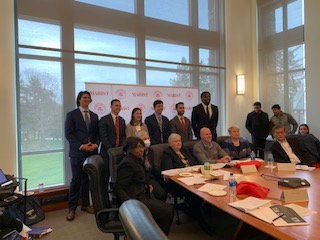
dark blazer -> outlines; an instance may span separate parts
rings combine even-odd
[[[186,125],[186,131],[184,131],[183,127],[180,120],[177,115],[172,119],[170,120],[169,124],[171,133],[176,133],[180,135],[182,140],[182,142],[190,141],[193,140],[193,136],[191,127],[191,123],[189,119],[186,117],[184,117],[185,127]]]
[[[292,150],[299,159],[303,165],[313,166],[316,163],[317,159],[312,155],[309,152],[304,146],[299,139],[295,138],[287,138],[287,140]],[[271,145],[270,149],[272,152],[275,162],[287,163],[291,162],[288,156],[278,141],[276,141]]]
[[[108,155],[107,151],[111,148],[115,147],[116,141],[116,131],[114,121],[112,116],[111,113],[101,118],[99,122],[99,131],[102,144],[101,143],[100,155],[105,159],[106,159]],[[120,134],[120,145],[122,146],[126,138],[125,131],[126,126],[125,121],[121,116],[119,116]]]
[[[198,140],[200,139],[200,129],[203,127],[208,127],[211,131],[213,140],[216,141],[217,135],[216,129],[218,122],[218,107],[212,104],[211,103],[212,114],[210,119],[208,119],[207,115],[203,107],[202,103],[198,105],[194,107],[193,107],[191,120],[194,133]]]
[[[145,124],[147,125],[150,138],[151,142],[151,145],[162,143],[166,143],[168,142],[168,138],[170,134],[170,129],[169,122],[168,118],[162,115],[162,128],[163,142],[161,142],[161,136],[160,127],[159,125],[155,114],[153,114],[145,118]]]
[[[69,157],[74,158],[85,158],[90,155],[98,154],[98,150],[88,153],[80,150],[79,149],[82,144],[87,144],[89,141],[98,145],[99,146],[100,141],[98,125],[98,115],[90,111],[90,120],[89,131],[87,128],[86,124],[84,120],[81,112],[79,108],[75,109],[75,110],[68,112],[66,116],[65,127],[65,136],[69,143],[70,149],[69,153]]]
[[[242,158],[250,157],[251,149],[248,141],[242,138],[240,138],[240,144],[239,146],[240,152],[237,151],[237,147],[234,146],[232,142],[231,138],[229,138],[222,143],[221,146],[226,153],[234,160]]]
[[[265,139],[268,137],[269,133],[270,124],[268,114],[262,111],[260,112],[262,113],[256,113],[254,110],[247,115],[246,123],[246,127],[249,132],[256,138],[261,139]]]
[[[185,166],[180,157],[171,147],[168,147],[168,148],[164,150],[162,155],[161,158],[161,169],[164,170],[172,169],[177,168],[184,168]],[[196,162],[191,155],[187,149],[182,147],[180,150],[183,155],[189,162],[190,166],[194,165],[197,163]]]

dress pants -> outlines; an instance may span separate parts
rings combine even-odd
[[[266,141],[265,137],[264,139],[262,138],[256,138],[256,137],[252,135],[252,142],[255,147],[255,148],[259,148],[261,149],[256,149],[256,153],[257,157],[264,159],[264,152],[265,151],[261,150],[265,148]]]

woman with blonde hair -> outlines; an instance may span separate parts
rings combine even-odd
[[[250,146],[248,141],[241,137],[240,136],[240,128],[237,126],[230,126],[228,130],[230,137],[230,138],[226,140],[222,143],[222,147],[224,151],[234,159],[246,158],[250,156],[251,150]]]

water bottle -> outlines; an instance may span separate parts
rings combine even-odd
[[[204,164],[204,177],[207,179],[211,178],[210,177],[210,164],[208,160],[206,160]]]
[[[250,156],[250,158],[252,161],[256,159],[255,158],[256,156],[254,151],[251,151]]]
[[[272,169],[273,167],[273,160],[274,162],[272,153],[268,153],[268,161],[267,159],[268,163],[268,168]]]
[[[230,198],[232,198],[236,196],[236,180],[233,173],[230,173],[229,180],[229,192]]]
[[[43,181],[40,181],[39,185],[38,183],[38,189],[39,193],[45,192],[44,191],[44,185]]]

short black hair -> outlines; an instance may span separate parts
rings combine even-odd
[[[125,142],[124,145],[123,150],[126,154],[127,153],[137,147],[138,143],[140,143],[144,148],[145,146],[145,145],[142,139],[138,137],[128,137]]]
[[[184,103],[182,102],[178,102],[178,104],[177,102],[175,106],[177,110],[178,105],[180,105],[180,104],[184,105]]]
[[[274,109],[275,108],[280,110],[281,108],[279,104],[276,104],[272,106],[271,109]]]
[[[204,94],[210,94],[211,95],[209,91],[205,91],[201,93],[201,98],[202,98]]]
[[[257,101],[258,102],[254,102],[253,106],[260,106],[261,108],[261,103]]]
[[[80,91],[77,96],[76,103],[77,107],[81,106],[80,105],[80,101],[81,97],[85,94],[88,94],[91,99],[91,95],[90,92],[86,91]]]
[[[112,106],[114,102],[120,102],[120,100],[118,99],[115,99],[111,100],[110,106],[111,105]]]
[[[156,105],[161,104],[163,104],[163,101],[161,100],[156,100],[153,102],[153,106],[155,109]]]

